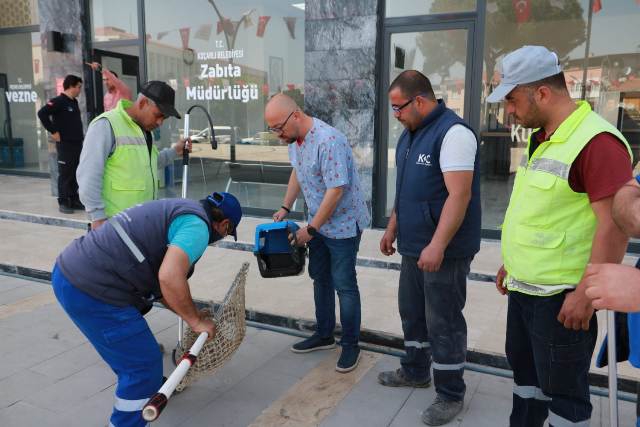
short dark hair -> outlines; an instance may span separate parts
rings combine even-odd
[[[529,83],[524,84],[520,85],[522,86],[535,89],[542,86],[546,86],[556,91],[564,92],[568,92],[564,72],[561,71],[560,73]]]
[[[436,101],[436,98],[430,80],[422,73],[416,70],[406,70],[401,73],[394,79],[389,88],[389,92],[397,88],[408,98],[412,98],[419,95],[425,95],[428,99]]]
[[[110,71],[112,70],[109,71],[117,78],[119,78],[118,74],[114,71]]]
[[[71,87],[75,87],[78,83],[82,83],[82,79],[75,75],[70,75],[72,74],[65,76],[63,83],[63,89],[66,90],[70,88]]]

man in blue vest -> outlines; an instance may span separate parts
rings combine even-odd
[[[101,227],[73,241],[58,257],[52,273],[52,283],[56,297],[68,315],[118,376],[114,407],[109,426],[146,426],[141,414],[142,408],[150,396],[158,390],[162,382],[162,357],[158,344],[142,315],[151,309],[152,301],[159,301],[180,316],[196,332],[206,332],[213,338],[217,325],[198,311],[191,297],[187,280],[208,245],[231,234],[237,239],[236,230],[242,216],[240,204],[234,196],[228,193],[214,193],[199,202],[187,199],[166,199],[144,203],[125,210],[110,219]]]
[[[474,133],[464,121],[446,106],[442,99],[436,99],[429,79],[416,70],[406,70],[391,83],[389,97],[394,115],[406,128],[400,137],[396,151],[397,180],[394,208],[380,244],[381,253],[389,256],[395,252],[394,241],[398,238],[398,250],[402,257],[398,296],[406,353],[398,370],[379,373],[378,380],[384,386],[428,387],[431,381],[430,365],[433,369],[437,398],[422,414],[422,421],[428,425],[442,425],[450,421],[462,410],[465,391],[463,375],[467,344],[467,330],[462,311],[466,301],[466,279],[474,255],[479,251],[481,218],[478,153],[478,144]]]
[[[594,309],[605,309],[628,313],[627,318],[629,337],[629,361],[635,368],[640,368],[640,259],[635,268],[631,266],[611,263],[603,264],[591,264],[586,268],[583,281],[586,288],[585,294],[589,298]],[[640,174],[619,189],[613,199],[612,215],[614,220],[624,233],[635,238],[640,237]],[[638,402],[636,427],[640,427],[640,398]],[[640,385],[638,388],[640,396]]]

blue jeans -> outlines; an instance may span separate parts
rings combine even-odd
[[[401,364],[407,376],[418,381],[426,381],[430,376],[429,369],[433,367],[435,388],[439,396],[449,401],[459,401],[464,399],[466,388],[463,377],[467,346],[467,326],[462,311],[466,301],[466,282],[473,257],[461,258],[445,258],[437,272],[427,272],[420,270],[417,264],[418,259],[410,256],[402,256],[402,260],[398,296],[398,302],[404,337],[406,355],[401,360]]]
[[[355,265],[361,237],[361,233],[359,231],[357,236],[351,238],[333,239],[318,234],[309,243],[309,274],[314,282],[314,296],[316,319],[317,323],[316,334],[323,338],[332,337],[336,325],[335,308],[335,292],[337,292],[340,306],[340,320],[342,328],[341,346],[346,347],[358,345],[361,317],[361,307]]]
[[[557,318],[565,298],[566,292],[548,297],[531,296],[517,292],[509,292],[506,343],[506,354],[514,375],[513,407],[510,419],[510,427],[541,427],[548,415],[550,426],[566,425],[572,423],[589,422],[592,410],[589,391],[588,374],[597,335],[597,322],[595,313],[591,319],[588,331],[567,329]]]
[[[142,406],[162,385],[162,357],[159,347],[146,322],[138,310],[132,306],[119,307],[108,304],[94,298],[74,287],[55,265],[52,274],[52,283],[55,296],[68,315],[118,377],[114,407],[110,421],[110,426],[121,427],[139,427],[148,425],[141,415]]]

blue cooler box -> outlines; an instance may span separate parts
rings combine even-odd
[[[257,258],[259,269],[261,276],[267,278],[293,276],[302,274],[304,270],[306,254],[306,247],[292,247],[289,242],[288,235],[300,228],[295,222],[289,221],[282,222],[274,222],[260,225],[256,227],[254,254]]]

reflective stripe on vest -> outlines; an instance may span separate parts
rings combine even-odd
[[[114,228],[119,237],[132,253],[136,257],[137,261],[141,263],[146,259],[140,250],[131,239],[115,217],[111,217],[108,221]]]
[[[150,151],[143,131],[132,119],[125,110],[132,105],[131,101],[125,100],[120,100],[116,108],[97,117],[94,121],[103,118],[108,120],[112,128],[115,140],[115,150],[107,159],[104,170],[102,196],[107,217],[111,217],[125,209],[155,198],[158,186],[158,173],[157,169],[158,151],[153,143]]]
[[[518,169],[502,229],[502,254],[507,274],[507,289],[535,296],[547,296],[557,294],[567,289],[573,289],[579,283],[589,259],[597,222],[587,194],[574,192],[568,182],[571,166],[584,147],[595,136],[604,132],[611,133],[623,143],[631,156],[629,145],[620,132],[600,116],[592,112],[588,103],[580,100],[575,111],[561,124],[548,141],[541,143],[529,159],[531,140]]]

